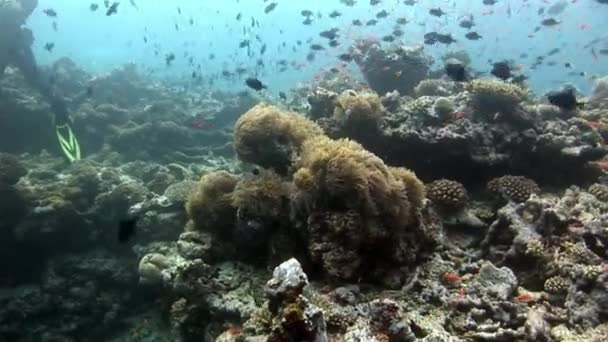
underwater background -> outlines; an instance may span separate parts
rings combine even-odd
[[[530,78],[529,83],[535,91],[543,93],[565,82],[571,83],[584,92],[588,92],[592,84],[589,78],[593,75],[604,75],[608,70],[607,55],[597,59],[583,46],[595,38],[608,39],[604,26],[606,7],[592,0],[567,1],[564,10],[555,17],[564,21],[558,26],[533,32],[547,14],[538,15],[538,10],[548,8],[556,2],[538,0],[522,1],[498,1],[491,7],[478,0],[446,1],[421,1],[414,6],[406,6],[400,1],[383,1],[381,6],[391,14],[374,26],[354,27],[351,20],[371,18],[380,8],[371,5],[366,1],[358,1],[346,11],[338,0],[283,1],[271,13],[265,14],[264,10],[269,1],[185,1],[169,2],[157,0],[135,2],[137,7],[124,2],[119,6],[120,15],[108,17],[102,12],[88,12],[89,3],[66,0],[43,0],[28,21],[28,25],[36,34],[34,49],[41,63],[50,64],[60,56],[68,56],[87,70],[94,72],[108,71],[115,65],[130,62],[135,63],[145,70],[174,81],[188,82],[192,71],[185,53],[201,65],[204,77],[220,74],[222,70],[242,67],[255,70],[259,48],[266,43],[269,51],[263,56],[266,67],[258,72],[259,76],[272,77],[272,91],[287,90],[296,82],[305,80],[337,64],[336,56],[348,49],[349,43],[358,38],[380,37],[391,32],[394,20],[400,16],[410,19],[403,41],[410,44],[422,44],[424,32],[441,31],[453,34],[458,41],[448,46],[442,45],[426,47],[427,52],[437,59],[448,51],[467,50],[474,68],[484,71],[492,67],[488,60],[514,60]],[[296,46],[296,40],[305,41],[313,36],[317,41],[317,32],[336,26],[344,31],[341,47],[320,53],[312,64],[306,61],[306,46]],[[477,31],[483,36],[483,40],[469,41],[463,37],[467,30],[458,26],[459,19],[474,14]],[[554,48],[561,48],[560,53],[549,58],[557,64],[529,70],[535,56],[545,55]],[[307,65],[302,69],[276,73],[279,68],[275,64],[280,58]],[[325,14],[308,26],[302,25],[301,9],[308,9]],[[250,58],[238,45],[243,39],[252,39],[255,58]],[[213,85],[226,89],[241,89],[242,81],[232,81]],[[443,17],[429,17],[428,10],[439,7],[448,13]],[[164,56],[173,52],[177,57],[171,68],[166,68]],[[61,14],[56,18],[48,18],[42,11],[51,6]],[[50,54],[44,50],[46,42],[55,42],[55,50]],[[327,14],[336,9],[344,11],[339,18],[330,18]],[[259,27],[250,30],[251,17],[260,23]],[[50,27],[54,20],[62,30],[56,32]],[[565,76],[573,70],[587,75]],[[564,68],[563,63],[570,61],[573,69]],[[208,60],[209,54],[216,54],[215,60]],[[240,12],[243,17],[239,22],[235,19]],[[254,35],[259,35],[262,41],[255,41]],[[522,53],[528,54],[528,58],[519,58]]]
[[[0,0],[0,342],[141,341],[291,342],[512,341],[604,341],[608,335],[608,62],[608,0],[228,0],[224,1],[98,0]]]

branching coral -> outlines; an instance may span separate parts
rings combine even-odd
[[[304,117],[296,113],[283,111],[275,107],[264,104],[258,104],[240,117],[235,126],[234,139],[234,147],[240,160],[260,165],[265,168],[271,168],[281,174],[286,174],[293,158],[299,151],[303,142],[307,139],[322,135],[322,129],[316,124]]]
[[[497,80],[483,79],[475,80],[467,84],[467,89],[471,94],[471,98],[473,106],[481,115],[488,116],[497,113],[503,113],[508,114],[514,111],[520,103],[524,100],[526,93],[523,89],[513,84]]]
[[[427,195],[430,200],[441,209],[452,211],[462,209],[466,204],[468,198],[467,191],[461,183],[445,179],[439,179],[427,185]]]
[[[520,203],[526,201],[531,195],[540,193],[540,187],[532,180],[523,176],[514,176],[508,175],[493,179],[487,185],[488,189],[494,194],[506,200],[515,201],[513,202]]]
[[[204,175],[199,182],[197,189],[191,193],[186,204],[186,209],[189,217],[193,222],[193,228],[196,230],[203,230],[216,232],[222,235],[231,232],[234,225],[234,221],[236,216],[236,209],[232,204],[233,199],[232,195],[238,181],[238,177],[225,171],[219,171]]]

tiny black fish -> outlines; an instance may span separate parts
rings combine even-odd
[[[470,29],[475,25],[472,14],[468,19],[464,19],[459,22],[459,26],[463,28]]]
[[[50,17],[57,17],[57,13],[54,9],[50,8],[48,9],[43,10],[43,13]]]
[[[252,170],[252,174],[257,176],[258,175],[260,174],[260,170],[257,168],[253,168]]]
[[[279,93],[279,97],[284,101],[288,100],[287,99],[287,97],[285,93],[281,91]]]
[[[377,24],[378,22],[377,20],[373,19],[371,20],[370,20],[366,22],[366,26],[373,26]]]
[[[453,80],[457,82],[462,82],[466,80],[466,71],[464,63],[454,58],[451,58],[446,61],[445,70],[447,75]]]
[[[374,6],[382,2],[380,1],[382,0],[370,0],[370,5]]]
[[[339,46],[341,44],[336,40],[331,40],[328,44],[329,46],[334,48]]]
[[[264,10],[265,13],[267,14],[274,10],[277,6],[278,4],[275,2],[273,2],[266,6],[266,8]]]
[[[95,12],[99,7],[99,5],[95,3],[91,3],[93,4],[90,4],[89,9],[90,11]]]
[[[347,53],[342,53],[344,54],[341,54],[337,57],[342,61],[347,62],[351,62],[353,60],[353,56]]]
[[[311,46],[310,44],[310,49],[316,51],[324,50],[324,47],[322,45],[318,44],[312,44]]]
[[[257,91],[261,91],[263,89],[267,89],[267,86],[262,83],[261,81],[256,78],[247,78],[245,82],[248,87]]]
[[[482,38],[483,37],[476,32],[470,32],[466,34],[465,37],[470,40],[478,40]]]
[[[335,28],[332,28],[332,29],[320,32],[320,36],[327,39],[332,40],[336,39],[338,36],[339,29]]]
[[[505,80],[509,79],[512,76],[511,71],[511,67],[508,61],[501,61],[493,64],[493,69],[491,70],[491,74],[500,79]]]
[[[107,9],[106,14],[106,16],[110,16],[117,13],[117,10],[120,3],[119,2],[115,2]]]
[[[441,8],[434,8],[429,10],[429,14],[438,17],[440,17],[446,14]]]
[[[87,97],[91,97],[93,94],[93,87],[94,86],[91,85],[87,86],[85,93]]]
[[[561,90],[555,91],[550,92],[546,95],[550,103],[556,106],[566,110],[573,110],[579,107],[583,107],[581,103],[577,101],[575,93],[575,89],[572,87],[565,87]]]
[[[58,26],[57,22],[54,21],[52,24],[52,27],[55,32],[59,31],[58,30]]]
[[[50,43],[46,43],[44,47],[48,52],[52,52],[53,49],[55,45],[54,43],[48,42]]]
[[[403,17],[399,17],[401,18],[397,18],[396,23],[399,25],[405,25],[409,22],[407,18]]]
[[[167,66],[170,66],[171,64],[175,59],[175,55],[172,53],[170,53],[165,56],[165,62]]]
[[[560,24],[560,22],[553,18],[547,18],[549,19],[545,19],[540,23],[544,26],[554,26]]]
[[[493,5],[497,3],[497,0],[483,0],[483,4],[486,5]]]
[[[309,18],[306,19],[301,23],[305,25],[310,25],[312,22],[313,21]]]
[[[352,25],[357,26],[361,26],[364,24],[361,21],[361,20],[356,19],[352,21]]]
[[[382,10],[376,14],[376,18],[378,19],[382,19],[388,17],[389,13],[385,10]]]
[[[339,12],[335,10],[333,11],[329,14],[330,19],[331,18],[336,18],[341,16],[342,14]]]
[[[117,238],[119,243],[125,243],[129,241],[136,233],[137,224],[138,218],[134,217],[136,218],[131,218],[119,221],[118,227]]]
[[[394,42],[395,40],[394,36],[390,35],[386,35],[386,36],[381,37],[382,41],[387,42]]]
[[[313,12],[309,10],[303,10],[300,12],[302,16],[309,17],[313,15]]]

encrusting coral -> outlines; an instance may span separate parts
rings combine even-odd
[[[499,113],[509,114],[516,110],[517,106],[525,99],[526,93],[523,89],[516,85],[502,81],[487,79],[473,80],[467,84],[466,88],[471,94],[471,98],[473,106],[479,113],[487,117]]]
[[[234,135],[234,147],[239,160],[259,165],[265,168],[269,168],[280,174],[286,174],[294,156],[298,153],[305,140],[323,134],[322,129],[315,123],[296,113],[283,111],[276,107],[265,104],[258,104],[240,117],[235,126]]]

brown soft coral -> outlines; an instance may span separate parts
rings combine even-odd
[[[259,175],[252,177],[243,178],[236,186],[232,195],[232,205],[240,210],[247,211],[248,215],[267,218],[277,218],[282,215],[283,206],[288,195],[288,188],[279,175],[271,171],[261,171]]]
[[[382,119],[384,108],[378,95],[373,93],[358,93],[352,90],[347,90],[338,96],[335,102],[334,117],[337,121],[347,128],[368,130],[379,126]]]
[[[241,160],[259,165],[265,168],[270,168],[281,174],[286,174],[293,159],[300,149],[305,140],[323,134],[322,130],[318,125],[306,118],[296,113],[283,111],[276,107],[265,104],[258,104],[240,117],[235,126],[234,139],[234,145],[236,153]]]
[[[387,167],[380,158],[363,148],[360,144],[348,139],[332,140],[326,136],[306,141],[303,146],[293,179],[295,190],[292,195],[292,207],[307,230],[308,250],[313,262],[319,265],[327,275],[341,279],[350,279],[369,270],[374,270],[376,275],[381,274],[392,265],[408,265],[415,261],[415,257],[420,249],[423,226],[419,219],[424,199],[424,184],[408,169]]]
[[[221,235],[230,233],[233,228],[236,215],[236,208],[232,205],[233,197],[233,192],[239,179],[237,176],[225,171],[219,171],[204,175],[199,182],[197,189],[191,193],[186,204],[186,208],[188,216],[193,222],[193,228],[197,230],[202,230],[215,232]]]
[[[407,196],[407,189],[402,181],[395,178],[383,161],[372,153],[364,149],[360,144],[348,139],[333,140],[326,137],[308,140],[303,146],[301,156],[296,164],[298,171],[296,187],[307,183],[302,181],[302,174],[309,173],[314,180],[314,185],[318,201],[323,201],[326,207],[341,210],[355,210],[367,217],[377,217],[391,222],[391,226],[407,225],[412,222],[411,208]],[[303,190],[310,190],[308,185]]]
[[[426,196],[426,189],[424,183],[418,178],[414,172],[406,168],[402,167],[389,167],[390,171],[396,179],[400,180],[404,185],[407,192],[407,197],[413,209],[418,209],[423,207],[423,203]]]

